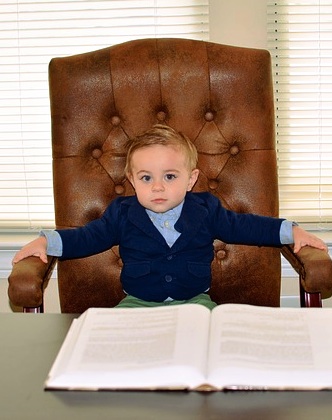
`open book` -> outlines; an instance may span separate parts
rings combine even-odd
[[[73,322],[45,383],[45,389],[90,390],[240,390],[268,389],[273,390],[332,389],[332,309],[310,308],[271,308],[232,304],[221,305],[211,311],[200,305],[189,304],[152,308],[124,309],[117,308],[89,309]]]

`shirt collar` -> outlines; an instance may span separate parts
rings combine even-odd
[[[180,204],[173,208],[163,213],[158,213],[148,209],[146,209],[146,211],[150,219],[154,220],[167,219],[165,218],[174,220],[174,224],[176,220],[177,221],[180,216],[183,206],[184,202],[183,200]]]

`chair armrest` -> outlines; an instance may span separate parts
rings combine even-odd
[[[38,257],[29,257],[15,264],[8,279],[9,284],[8,291],[8,295],[10,300],[14,305],[24,307],[43,307],[43,298],[44,290],[47,285],[57,259],[56,257],[50,257],[49,255],[47,264],[43,263]]]
[[[332,296],[332,261],[329,255],[324,251],[310,247],[303,247],[296,255],[293,251],[293,248],[289,245],[284,245],[281,249],[281,251],[284,256],[299,275],[301,284],[304,290],[309,293],[321,293],[322,300]]]

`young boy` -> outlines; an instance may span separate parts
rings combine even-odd
[[[135,189],[136,196],[116,198],[108,207],[102,217],[89,223],[84,227],[54,231],[42,231],[41,236],[23,247],[13,258],[13,264],[29,256],[36,256],[47,263],[47,255],[54,255],[64,259],[79,258],[102,252],[118,244],[123,264],[121,278],[122,286],[127,295],[120,303],[120,307],[156,306],[165,304],[198,303],[212,308],[216,305],[206,292],[210,289],[211,275],[211,262],[213,258],[213,240],[219,239],[227,243],[266,246],[278,246],[289,243],[294,243],[294,251],[298,252],[303,246],[311,246],[327,251],[327,246],[318,238],[286,220],[249,214],[238,214],[223,208],[218,199],[209,193],[190,193],[198,177],[196,147],[183,135],[166,126],[157,125],[129,143],[125,171],[127,177]]]

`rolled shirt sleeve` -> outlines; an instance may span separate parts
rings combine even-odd
[[[62,245],[62,241],[61,237],[57,231],[51,230],[43,230],[40,232],[40,236],[42,236],[46,237],[47,241],[47,255],[59,257],[63,256],[62,255],[63,248]]]
[[[283,244],[290,244],[294,243],[293,234],[293,226],[295,225],[299,225],[295,222],[289,221],[288,220],[284,220],[281,225],[280,228],[280,242]]]

